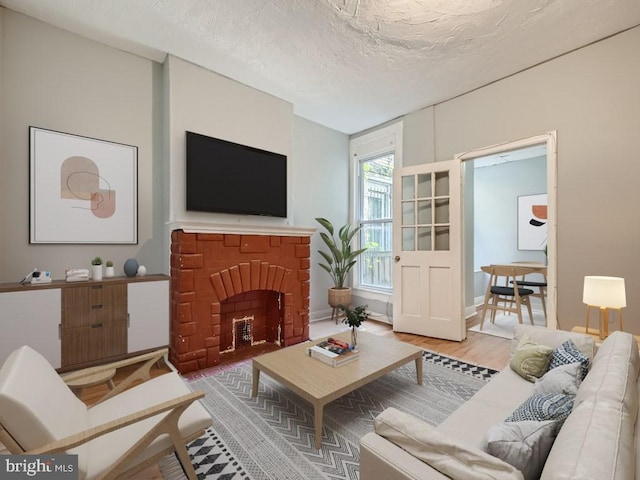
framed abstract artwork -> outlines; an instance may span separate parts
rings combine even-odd
[[[518,196],[517,201],[517,236],[518,250],[536,250],[543,251],[547,241],[547,194],[537,194],[535,195]]]
[[[34,127],[30,127],[30,243],[65,244],[137,244],[137,147]]]

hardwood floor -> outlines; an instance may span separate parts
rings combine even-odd
[[[508,363],[509,359],[510,340],[475,332],[467,332],[467,339],[457,342],[403,333],[394,333],[390,324],[370,320],[362,324],[361,329],[374,334],[392,337],[404,342],[412,344],[431,351],[498,370],[502,370]],[[349,330],[348,327],[340,323],[337,325],[329,320],[311,323],[309,336],[313,339],[329,335],[333,332]],[[478,323],[474,317],[467,322],[467,329]]]
[[[403,333],[394,333],[390,324],[369,320],[362,325],[361,329],[373,334],[391,337],[438,353],[495,369],[501,370],[508,364],[509,356],[510,340],[469,331],[465,340],[461,342],[455,342]],[[312,323],[310,327],[310,338],[315,339],[327,336],[338,331],[345,331],[349,328],[341,323],[336,324],[331,319]],[[87,388],[82,392],[81,399],[89,405],[95,403],[107,390],[106,385]],[[135,479],[146,480],[164,480],[157,465],[152,465],[137,475]],[[248,352],[226,357],[224,365],[232,364],[245,359],[249,356]],[[159,365],[152,370],[152,375],[159,375],[167,372],[170,368],[165,365]],[[129,373],[129,369],[121,369],[113,379],[116,384]],[[467,322],[468,328],[477,323],[474,318]],[[0,454],[9,453],[0,443]],[[261,351],[253,351],[250,355],[258,355]],[[264,352],[274,348],[265,348]]]

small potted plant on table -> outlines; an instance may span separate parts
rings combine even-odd
[[[345,314],[345,316],[342,321],[347,325],[351,327],[351,342],[354,346],[357,346],[357,337],[358,329],[364,321],[368,319],[368,314],[366,310],[367,305],[361,305],[356,307],[352,309],[347,306],[339,305],[339,309]]]

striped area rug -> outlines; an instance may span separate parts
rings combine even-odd
[[[410,413],[430,424],[437,425],[474,394],[497,372],[490,369],[426,351],[423,385],[416,385],[415,368],[412,362],[329,404],[324,408],[323,439],[321,451],[315,448],[313,422],[313,410],[310,405],[265,374],[261,375],[259,396],[251,398],[252,378],[251,362],[247,361],[230,367],[218,369],[189,381],[191,388],[205,391],[203,403],[213,417],[213,425],[204,436],[189,445],[189,452],[199,479],[226,480],[342,480],[359,478],[359,438],[373,430],[373,419],[387,407],[394,407]],[[165,458],[159,463],[164,480],[176,480],[186,478],[174,455]]]

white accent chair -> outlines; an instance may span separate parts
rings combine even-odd
[[[166,354],[166,350],[70,374],[65,379],[75,379],[84,374],[94,374],[102,369],[116,368],[137,362],[146,362],[128,378],[111,390],[96,404],[88,407],[77,397],[43,356],[28,346],[23,346],[9,356],[0,370],[0,440],[11,453],[39,454],[60,453],[78,454],[79,479],[99,479],[128,478],[175,450],[188,477],[194,480],[196,476],[185,445],[202,434],[212,423],[211,417],[198,400],[205,395],[201,392],[192,392],[176,372],[171,372],[149,379],[150,367]],[[147,380],[130,388],[130,384],[140,379]]]

